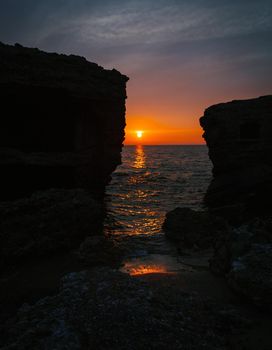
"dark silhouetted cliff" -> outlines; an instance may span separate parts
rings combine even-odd
[[[205,111],[204,115],[200,120],[201,125],[205,131],[203,136],[206,141],[209,148],[209,155],[213,165],[213,173],[214,177],[206,195],[206,203],[212,207],[241,203],[251,212],[260,211],[264,211],[268,209],[267,202],[271,200],[272,188],[272,156],[272,96],[265,96],[259,98],[247,100],[239,100],[212,106]]]
[[[105,184],[109,181],[110,175],[121,161],[121,149],[124,138],[125,116],[126,83],[128,78],[115,70],[106,70],[94,63],[88,62],[85,58],[72,55],[69,56],[43,52],[36,49],[25,48],[19,45],[11,46],[0,44],[0,84],[1,106],[0,129],[0,170],[1,174],[0,193],[0,200],[18,198],[27,195],[38,189],[57,188],[71,188],[80,187],[90,190],[103,191]]]
[[[79,260],[60,256],[67,253],[74,252],[86,238],[89,243],[82,246],[87,250],[98,254],[92,259],[96,264],[100,259],[97,246],[104,253],[103,237],[101,237],[104,214],[102,195],[112,173],[121,161],[121,152],[124,138],[126,85],[128,78],[115,70],[106,70],[96,64],[88,62],[85,58],[43,52],[36,49],[25,48],[19,45],[12,46],[0,44],[0,93],[1,99],[0,132],[0,273],[10,277],[10,269],[23,269],[22,273],[31,278],[30,266],[37,266],[38,275],[42,275],[41,260],[45,264],[48,271],[53,256],[61,261],[53,269],[62,274],[62,261]],[[6,289],[0,298],[0,305],[14,304],[9,298],[11,291],[17,299],[23,294],[35,294],[39,286],[38,278],[33,278],[29,284],[31,291],[21,290],[9,286],[14,282],[7,282],[6,288],[0,282],[0,290]],[[69,267],[74,270],[75,262]],[[21,283],[15,277],[16,285]],[[92,241],[92,236],[99,237]]]

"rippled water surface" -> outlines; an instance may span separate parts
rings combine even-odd
[[[203,197],[211,178],[211,164],[208,157],[208,151],[206,146],[128,146],[124,147],[122,154],[122,163],[113,174],[111,183],[107,188],[107,193],[106,200],[109,214],[107,228],[111,233],[118,234],[136,235],[143,234],[156,234],[161,232],[161,226],[166,212],[178,206],[187,206],[193,208],[197,208],[201,207]]]

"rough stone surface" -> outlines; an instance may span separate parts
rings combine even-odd
[[[234,227],[219,235],[214,244],[214,255],[210,262],[210,268],[214,273],[225,275],[232,289],[245,298],[257,305],[271,310],[272,283],[271,258],[272,230],[271,221],[271,207],[270,202],[272,194],[272,137],[272,96],[264,96],[254,99],[228,102],[212,106],[205,111],[204,116],[200,119],[200,123],[204,130],[203,136],[209,148],[209,155],[213,165],[213,179],[206,194],[205,201],[209,208],[210,214],[222,216]]]
[[[265,96],[256,99],[244,100],[218,104],[210,107],[205,111],[204,116],[200,119],[200,123],[204,130],[203,136],[209,148],[209,155],[213,165],[213,173],[214,177],[206,194],[206,203],[211,207],[216,207],[243,202],[250,217],[252,214],[257,215],[270,210],[266,203],[271,200],[272,188],[271,176],[272,174],[272,140],[271,136],[272,132],[272,96]]]
[[[167,213],[163,225],[163,229],[167,238],[178,242],[185,247],[191,248],[194,247],[206,248],[211,246],[217,235],[223,231],[225,232],[228,228],[226,223],[223,219],[212,216],[207,212],[203,211],[195,211],[186,207],[179,208],[179,207]]]
[[[121,151],[124,138],[125,116],[126,82],[128,78],[115,70],[106,70],[96,64],[88,62],[85,58],[72,55],[68,56],[42,52],[37,49],[25,48],[19,45],[9,46],[0,43],[0,80],[1,110],[6,112],[1,113],[0,122],[0,170],[1,174],[0,193],[0,200],[5,200],[23,197],[37,190],[51,188],[86,188],[97,192],[102,191],[109,180],[112,172],[121,161]]]
[[[71,273],[65,276],[62,282],[59,294],[42,299],[32,306],[27,304],[23,305],[15,317],[9,320],[1,330],[0,346],[2,350],[55,349],[108,349],[124,350],[161,349],[191,349],[227,349],[230,335],[241,328],[241,319],[231,309],[217,305],[209,300],[200,298],[199,296],[181,292],[173,294],[169,288],[150,289],[150,286],[140,279],[106,268],[101,268],[86,272]]]
[[[50,190],[37,192],[30,197],[14,201],[0,203],[0,270],[3,271],[8,265],[12,265],[24,262],[31,258],[39,258],[60,251],[75,249],[86,236],[97,235],[102,229],[103,210],[101,204],[94,199],[87,191],[81,189],[67,190],[56,190],[52,189]]]
[[[255,219],[248,223],[232,229],[227,234],[225,233],[218,237],[215,243],[215,248],[214,255],[210,262],[211,269],[214,273],[226,275],[229,284],[234,291],[250,300],[257,305],[271,309],[272,277],[271,261],[272,257],[272,221],[270,217],[266,219]]]
[[[110,266],[114,265],[119,266],[123,258],[124,252],[122,248],[118,246],[114,240],[104,236],[105,235],[96,235],[92,236],[89,236],[81,243],[78,254],[79,259],[87,266],[100,265],[105,265]]]
[[[272,310],[272,244],[260,245],[256,244],[251,247],[248,253],[232,261],[231,269],[227,277],[230,285],[234,291],[254,302],[258,306],[264,307],[268,309]]]

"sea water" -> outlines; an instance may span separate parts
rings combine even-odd
[[[138,145],[136,146],[127,146],[123,148],[122,157],[122,163],[112,175],[112,180],[106,191],[106,203],[108,214],[108,224],[106,224],[107,230],[114,234],[133,235],[157,235],[162,232],[161,228],[166,212],[175,208],[184,206],[199,210],[203,205],[203,198],[209,184],[212,176],[211,172],[212,166],[208,156],[208,149],[205,145],[195,146],[146,146]]]

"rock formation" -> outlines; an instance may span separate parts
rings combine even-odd
[[[166,214],[166,217],[162,227],[167,238],[177,243],[181,249],[184,248],[201,248],[201,249],[210,247],[219,234],[228,231],[228,226],[224,219],[216,217],[205,211],[196,211],[186,207],[178,207]]]
[[[0,273],[4,272],[7,266],[13,266],[19,263],[26,262],[31,259],[39,259],[57,252],[70,250],[75,248],[87,236],[98,235],[102,230],[103,215],[102,206],[100,202],[91,197],[87,191],[80,189],[76,189],[58,190],[52,189],[45,191],[35,192],[31,197],[7,202],[0,203]]]
[[[196,294],[189,294],[163,285],[153,288],[142,280],[108,268],[100,268],[89,271],[74,272],[65,275],[61,282],[59,293],[42,299],[33,305],[25,304],[19,309],[17,314],[12,318],[1,328],[0,349],[5,350],[50,349],[63,350],[89,349],[108,350],[123,350],[127,349],[136,350],[148,349],[153,350],[163,350],[168,349],[170,343],[172,349],[210,350],[229,349],[229,340],[241,329],[245,322],[240,315],[228,306],[217,304]]]
[[[272,118],[272,96],[266,96],[255,99],[218,104],[207,109],[200,121],[209,150],[209,155],[213,165],[213,179],[206,194],[205,201],[207,205],[206,211],[194,211],[188,208],[177,208],[167,214],[163,226],[166,236],[177,243],[181,253],[184,248],[202,248],[213,247],[214,252],[210,262],[210,268],[213,273],[225,276],[230,287],[245,299],[262,308],[272,310],[271,298],[272,294],[272,270],[271,266],[272,256],[272,217],[270,201],[272,194]]]
[[[0,135],[0,170],[1,174],[0,193],[0,200],[18,198],[30,194],[36,190],[51,188],[73,188],[80,187],[95,191],[103,190],[112,172],[121,161],[121,149],[124,138],[125,116],[126,83],[128,78],[115,70],[106,70],[96,64],[88,62],[85,58],[72,55],[69,56],[43,52],[36,49],[25,48],[19,45],[9,46],[0,43],[0,86],[1,102]]]
[[[207,192],[205,200],[209,207],[215,207],[233,204],[242,203],[246,208],[250,215],[267,211],[269,207],[265,201],[270,201],[272,192],[272,183],[271,179],[272,173],[272,117],[272,96],[266,96],[255,99],[244,100],[218,104],[210,107],[205,111],[204,116],[200,119],[200,123],[204,130],[203,136],[209,148],[209,155],[213,165],[213,179]]]
[[[106,70],[82,57],[46,53],[35,49],[25,48],[19,45],[12,46],[0,44],[0,83],[1,105],[0,130],[0,170],[1,174],[0,191],[0,309],[7,315],[22,302],[50,293],[56,288],[62,275],[81,266],[103,264],[105,259],[109,260],[115,253],[115,247],[102,236],[104,212],[102,195],[112,173],[121,160],[121,152],[124,138],[126,85],[128,78],[115,70]]]
[[[203,136],[209,148],[209,155],[213,165],[213,178],[206,195],[205,201],[208,206],[211,215],[219,215],[224,217],[233,227],[217,236],[214,242],[214,254],[210,264],[211,269],[214,273],[225,275],[228,282],[232,289],[258,306],[271,310],[272,282],[272,271],[271,267],[272,251],[272,244],[271,207],[270,203],[272,192],[272,118],[272,96],[263,96],[255,99],[218,104],[207,109],[199,122],[205,131]]]
[[[233,290],[255,304],[271,311],[272,309],[272,230],[272,217],[265,219],[256,218],[238,227],[234,227],[227,232],[222,232],[220,237],[215,240],[214,255],[210,262],[211,271],[216,274],[225,275],[228,283]]]

